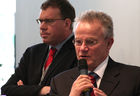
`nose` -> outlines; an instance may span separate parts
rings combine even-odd
[[[83,42],[81,46],[80,45],[80,50],[83,51],[88,51],[88,49],[87,45]]]
[[[45,29],[49,26],[44,22],[42,22],[40,25],[40,29]]]

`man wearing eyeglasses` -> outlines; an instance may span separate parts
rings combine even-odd
[[[80,75],[80,72],[82,72],[82,69],[79,73],[79,68],[74,68],[61,73],[53,78],[52,77],[51,86],[51,90],[50,95],[53,96],[140,96],[140,68],[135,66],[126,65],[121,63],[115,62],[109,55],[109,51],[114,41],[113,36],[113,23],[111,17],[106,14],[102,12],[98,12],[94,11],[90,10],[92,11],[87,11],[86,13],[82,14],[82,16],[78,18],[77,22],[77,26],[75,32],[75,38],[74,43],[78,60],[86,60],[87,62],[87,66],[88,66],[87,70],[88,72],[86,73],[93,73],[93,76],[92,74],[86,75]],[[80,64],[84,64],[85,63],[78,63]]]
[[[74,35],[72,31],[73,27],[73,24],[75,16],[75,11],[72,5],[66,0],[48,0],[43,3],[41,7],[41,12],[39,17],[36,21],[40,26],[40,36],[42,37],[43,43],[28,48],[21,59],[18,68],[16,68],[15,72],[5,85],[2,88],[2,94],[4,94],[10,96],[40,96],[48,94],[50,90],[50,81],[52,77],[61,72],[74,67],[77,64],[75,63],[77,60],[75,50],[72,41],[74,37]],[[55,49],[55,51],[51,59],[49,59],[49,53],[51,53],[50,49]],[[51,63],[48,65],[46,65],[46,61],[47,62]]]

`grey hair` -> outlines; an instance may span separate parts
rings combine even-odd
[[[92,23],[95,21],[93,20],[98,20],[102,25],[104,29],[104,33],[105,39],[110,38],[114,36],[113,29],[113,22],[111,17],[103,12],[93,11],[94,10],[91,10],[87,11],[83,13],[82,13],[80,17],[76,18],[76,22],[78,23],[79,22],[85,22]]]

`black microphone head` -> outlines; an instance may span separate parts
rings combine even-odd
[[[84,69],[88,69],[88,67],[86,59],[80,59],[78,62],[78,66],[79,70]]]
[[[88,67],[86,59],[80,59],[78,62],[78,67],[81,75],[82,74],[83,74],[87,75],[88,73]]]

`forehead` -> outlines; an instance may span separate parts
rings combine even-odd
[[[100,22],[98,21],[96,21],[92,23],[84,22],[79,22],[76,27],[75,32],[75,37],[81,37],[79,36],[83,37],[87,37],[85,36],[91,37],[95,37],[104,35],[103,34],[103,28]]]
[[[44,19],[48,19],[51,18],[49,19],[54,18],[61,17],[60,9],[55,7],[49,7],[44,10],[41,10],[40,14],[40,18],[42,19],[46,18]]]

